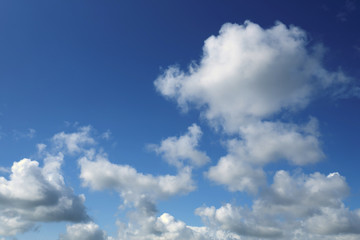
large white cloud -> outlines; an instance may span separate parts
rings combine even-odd
[[[18,162],[14,162],[9,179],[0,176],[0,235],[14,235],[19,232],[23,232],[31,228],[38,222],[49,222],[66,221],[77,222],[89,220],[84,204],[85,198],[83,195],[75,195],[71,189],[65,185],[59,168],[64,157],[60,154],[56,156],[49,155],[44,162],[44,167],[39,167],[39,162],[28,159],[24,159]]]
[[[224,24],[218,36],[211,36],[205,42],[203,49],[203,56],[198,64],[192,64],[187,73],[174,66],[170,67],[154,82],[158,91],[165,96],[176,100],[179,105],[185,109],[192,105],[199,107],[205,106],[204,115],[213,124],[220,125],[227,131],[238,131],[239,126],[254,119],[263,119],[281,111],[302,108],[307,105],[318,89],[322,89],[348,81],[347,77],[340,71],[336,72],[327,71],[322,65],[322,47],[317,47],[313,52],[307,51],[307,44],[306,33],[299,28],[292,26],[288,28],[283,24],[278,22],[273,28],[265,29],[254,23],[247,21],[242,25],[234,24]]]
[[[164,140],[158,145],[152,144],[148,147],[153,150],[158,154],[161,154],[166,161],[170,164],[174,165],[178,167],[183,167],[185,161],[191,165],[196,166],[201,166],[205,164],[211,160],[205,153],[200,151],[196,149],[202,134],[202,132],[199,126],[194,124],[188,128],[188,132],[186,134],[179,137],[170,137]]]

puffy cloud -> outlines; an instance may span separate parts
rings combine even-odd
[[[104,155],[99,155],[93,156],[89,155],[88,157],[84,157],[79,160],[79,163],[81,170],[80,178],[82,179],[84,185],[96,190],[113,189],[119,192],[126,202],[127,201],[137,203],[145,196],[151,201],[167,198],[179,194],[184,194],[193,191],[195,188],[191,175],[191,168],[186,168],[180,169],[178,175],[169,175],[155,176],[148,174],[143,174],[138,172],[130,166],[126,165],[120,165],[111,163]]]
[[[293,124],[287,124],[279,122],[256,122],[240,128],[242,139],[233,139],[228,141],[228,154],[220,159],[217,165],[211,167],[206,174],[207,177],[216,183],[226,185],[232,191],[244,191],[256,192],[259,186],[264,186],[266,182],[266,177],[262,167],[268,163],[280,160],[286,160],[295,165],[303,165],[316,162],[322,159],[324,156],[317,138],[317,119],[311,118],[308,124],[304,126],[300,126]]]
[[[279,122],[257,122],[240,128],[240,133],[243,139],[234,146],[231,147],[236,151],[241,158],[254,164],[264,164],[282,159],[288,160],[290,163],[298,165],[305,165],[310,163],[314,163],[324,158],[317,135],[317,131],[310,129],[309,125],[315,125],[317,122],[313,117],[305,127],[300,127],[294,124],[287,124]],[[314,130],[318,130],[316,126]]]
[[[255,168],[250,164],[240,159],[234,154],[230,153],[220,159],[217,165],[210,168],[208,172],[205,175],[210,179],[216,183],[226,185],[230,191],[247,191],[252,193],[256,193],[259,186],[265,185],[266,181],[266,176],[264,171],[260,168]]]
[[[325,208],[321,209],[321,214],[315,215],[306,220],[304,224],[307,230],[312,233],[324,235],[352,234],[359,234],[357,237],[360,237],[360,214],[360,210],[355,211],[351,211],[344,207],[336,209],[330,208]]]
[[[359,237],[360,215],[360,210],[352,211],[345,207],[343,200],[349,194],[349,188],[344,178],[339,173],[332,173],[326,176],[319,173],[314,173],[309,175],[303,174],[298,174],[291,176],[288,172],[280,170],[276,173],[272,184],[260,194],[259,198],[255,200],[251,209],[230,204],[226,204],[218,209],[214,207],[202,207],[197,209],[196,212],[211,229],[218,229],[236,234],[242,237],[272,238],[281,239],[320,239],[324,240],[347,239],[355,239]]]
[[[160,145],[154,145],[156,144],[149,145],[149,148],[153,150],[158,154],[161,154],[164,159],[170,164],[174,165],[178,167],[183,167],[184,161],[188,160],[191,165],[197,166],[201,166],[205,164],[211,160],[205,153],[200,151],[196,149],[199,141],[202,135],[202,132],[199,126],[194,124],[188,128],[188,132],[186,134],[179,137],[169,137],[162,141]]]
[[[218,209],[215,209],[215,207],[204,207],[196,209],[196,213],[203,218],[204,222],[208,222],[211,228],[219,228],[223,230],[232,232],[238,235],[255,237],[262,238],[280,238],[282,235],[282,231],[279,229],[273,226],[272,227],[269,221],[266,226],[264,223],[264,219],[258,218],[248,210],[240,207],[235,207],[230,204],[226,204]]]
[[[67,230],[66,234],[60,235],[60,240],[113,240],[113,238],[107,236],[107,235],[104,231],[99,228],[99,226],[92,222],[88,222],[90,223],[83,223],[75,224],[67,226]]]
[[[28,159],[24,159],[18,162],[14,162],[9,180],[0,176],[0,235],[13,235],[19,232],[23,232],[31,228],[38,222],[68,221],[75,222],[88,220],[89,218],[85,210],[84,202],[85,198],[83,195],[76,196],[71,189],[65,186],[62,176],[59,171],[63,156],[60,154],[56,156],[48,156],[45,160],[44,168],[39,167],[39,162]]]
[[[275,174],[273,183],[268,190],[264,194],[261,199],[256,200],[253,207],[255,211],[274,215],[278,213],[292,217],[308,217],[321,212],[321,208],[329,207],[335,209],[341,208],[343,204],[342,201],[349,193],[349,188],[344,178],[337,173],[333,173],[326,176],[319,173],[315,173],[308,175],[301,174],[301,175],[293,177],[286,171],[279,171]]]
[[[139,212],[134,212],[131,216],[130,222],[126,224],[118,222],[119,230],[119,234],[118,236],[119,240],[163,240],[180,240],[184,239],[195,240],[199,240],[212,239],[208,237],[208,230],[203,228],[188,226],[184,222],[177,220],[171,215],[167,213],[164,213],[157,218],[154,214],[146,215],[142,214]]]
[[[71,133],[60,132],[53,136],[52,140],[55,145],[58,149],[63,149],[70,153],[78,153],[84,150],[84,146],[88,145],[92,145],[95,144],[95,140],[90,136],[91,128],[90,126],[87,126],[79,128],[79,131]]]
[[[237,132],[239,127],[245,123],[257,119],[263,119],[283,110],[292,110],[305,107],[318,89],[322,89],[349,81],[347,77],[340,71],[336,72],[329,72],[322,65],[322,47],[317,47],[313,52],[307,51],[307,44],[306,33],[299,28],[293,26],[287,27],[283,24],[278,22],[273,28],[265,29],[254,23],[247,21],[242,25],[234,24],[224,24],[218,36],[211,36],[205,41],[202,58],[198,64],[192,64],[186,73],[177,67],[171,66],[160,76],[156,79],[155,84],[157,90],[166,97],[173,99],[185,110],[192,105],[204,109],[204,116],[213,124],[220,125],[228,132]]]

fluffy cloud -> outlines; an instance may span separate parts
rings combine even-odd
[[[278,22],[273,28],[265,29],[247,20],[243,25],[231,24],[223,25],[218,36],[211,36],[205,41],[202,58],[198,64],[192,64],[186,73],[177,67],[169,67],[155,82],[155,86],[160,93],[169,98],[175,99],[180,106],[185,109],[192,105],[204,109],[204,116],[213,124],[222,126],[228,132],[237,132],[239,127],[245,123],[257,119],[263,119],[283,110],[292,110],[305,107],[309,102],[318,89],[322,89],[348,81],[347,77],[340,71],[336,72],[329,72],[322,65],[322,47],[317,47],[311,52],[307,50],[307,41],[305,32],[299,28],[292,26],[288,28],[283,24]]]
[[[119,234],[118,236],[119,240],[181,240],[185,239],[192,240],[199,240],[212,239],[208,237],[208,230],[204,228],[194,227],[186,225],[184,222],[177,220],[171,215],[167,213],[164,213],[158,217],[153,214],[147,215],[137,211],[130,216],[130,220],[128,224],[118,222],[119,230]]]
[[[58,148],[56,149],[63,149],[72,154],[74,153],[78,153],[84,150],[84,146],[88,145],[92,145],[95,144],[95,140],[90,136],[91,128],[90,126],[87,126],[79,128],[79,131],[71,133],[60,132],[53,136],[52,140],[53,144]]]
[[[157,154],[161,154],[164,159],[170,164],[174,165],[178,167],[183,167],[184,161],[188,161],[192,165],[197,166],[201,166],[205,164],[211,160],[205,153],[198,150],[196,148],[201,137],[202,132],[199,126],[194,124],[188,128],[188,132],[186,134],[179,137],[171,137],[167,138],[160,143],[160,145],[149,145],[149,148],[155,151]]]
[[[220,159],[217,165],[211,167],[206,174],[207,177],[216,183],[225,185],[232,191],[248,191],[254,193],[259,186],[264,186],[266,177],[262,167],[269,163],[281,160],[287,160],[289,163],[300,166],[319,161],[325,157],[320,147],[317,130],[317,119],[311,118],[308,124],[304,126],[300,126],[293,124],[287,124],[279,122],[257,122],[240,128],[241,135],[242,139],[235,139],[229,140],[227,146],[228,150],[228,154]]]
[[[360,215],[360,210],[351,211],[344,206],[343,200],[349,194],[349,189],[345,180],[339,173],[332,173],[326,176],[317,172],[309,175],[299,174],[292,176],[286,171],[278,171],[275,175],[272,185],[267,188],[253,203],[252,209],[227,204],[217,209],[214,207],[202,207],[197,209],[196,212],[211,229],[219,229],[225,231],[229,231],[239,236],[263,238],[290,239],[356,239],[355,236],[359,237]]]
[[[265,219],[258,218],[248,210],[240,207],[235,207],[230,204],[226,204],[218,209],[215,209],[215,207],[204,207],[196,209],[196,213],[203,218],[204,222],[208,222],[211,228],[219,228],[223,230],[232,232],[240,236],[247,236],[261,238],[280,238],[282,235],[282,231],[275,227],[270,225],[272,224],[269,222],[267,223],[268,227],[263,223]]]
[[[84,157],[79,160],[79,164],[81,168],[80,178],[82,179],[84,185],[90,187],[95,190],[113,189],[119,192],[126,202],[128,201],[136,204],[141,201],[144,196],[152,202],[153,201],[170,197],[179,194],[184,194],[193,191],[195,188],[194,184],[191,178],[191,168],[184,168],[179,171],[178,175],[171,175],[155,176],[148,174],[143,174],[138,172],[130,166],[126,165],[121,165],[110,163],[105,155],[96,155],[94,156],[90,154],[88,157]]]
[[[308,175],[301,174],[298,176],[292,177],[287,171],[278,171],[274,177],[273,183],[268,190],[262,197],[262,198],[254,202],[254,210],[257,212],[261,212],[274,215],[279,213],[294,217],[308,217],[321,212],[321,208],[326,207],[336,209],[341,208],[343,204],[342,201],[349,193],[349,189],[345,180],[342,176],[337,173],[333,173],[326,176],[319,173],[315,173]]]
[[[24,159],[18,162],[14,162],[11,171],[10,180],[0,176],[0,235],[14,235],[19,232],[23,232],[31,228],[38,222],[69,221],[74,222],[85,221],[89,219],[85,209],[84,203],[85,197],[82,195],[76,196],[71,189],[65,186],[62,176],[59,171],[63,156],[60,154],[56,156],[49,156],[45,159],[43,168],[39,167],[39,162],[28,159]]]
[[[60,240],[80,240],[78,239],[85,240],[113,240],[113,238],[107,236],[107,235],[104,231],[99,228],[99,226],[92,222],[88,222],[90,223],[83,223],[75,224],[67,226],[67,233],[60,236]]]
[[[266,181],[266,177],[265,173],[262,169],[258,167],[256,168],[250,164],[245,161],[241,161],[237,156],[230,152],[229,154],[221,158],[216,166],[211,167],[205,175],[210,179],[216,183],[226,185],[230,191],[247,191],[252,193],[256,193],[259,186],[265,185]]]

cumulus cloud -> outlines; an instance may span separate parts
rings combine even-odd
[[[59,149],[62,149],[67,151],[67,152],[72,154],[81,152],[84,148],[84,146],[91,145],[95,144],[95,140],[90,136],[91,128],[90,126],[86,126],[84,127],[80,127],[78,131],[76,132],[70,133],[60,132],[53,136],[52,141],[55,146]]]
[[[353,237],[359,233],[360,219],[360,209],[353,211],[346,208],[343,201],[349,192],[349,188],[344,178],[338,173],[332,173],[327,176],[319,173],[315,173],[308,175],[298,173],[292,177],[288,172],[281,170],[275,174],[272,184],[255,200],[251,209],[230,204],[226,204],[217,209],[214,207],[199,207],[196,212],[210,228],[233,232],[239,236],[263,238],[290,239],[357,239]]]
[[[188,132],[186,134],[179,137],[171,137],[167,138],[160,143],[160,145],[151,144],[147,146],[158,154],[162,155],[162,156],[168,163],[176,166],[177,167],[183,167],[185,161],[189,162],[190,165],[195,166],[201,166],[209,162],[210,158],[203,152],[196,149],[199,141],[202,135],[202,132],[199,126],[194,124],[188,128]]]
[[[80,159],[79,163],[81,170],[80,178],[82,179],[84,185],[96,190],[113,189],[119,192],[126,202],[138,204],[144,196],[152,202],[159,199],[164,199],[179,194],[185,194],[194,190],[195,188],[191,175],[191,169],[186,167],[180,170],[179,171],[178,175],[167,175],[155,176],[148,174],[144,174],[140,173],[135,169],[130,166],[126,165],[112,164],[103,154],[91,155]]]
[[[220,158],[217,165],[211,167],[206,174],[207,177],[216,183],[226,185],[232,191],[248,191],[253,193],[257,192],[258,187],[266,185],[266,177],[265,173],[262,169],[264,165],[281,160],[287,160],[289,163],[300,166],[317,162],[324,158],[324,154],[321,149],[319,139],[318,141],[317,120],[312,117],[309,122],[303,126],[293,124],[277,122],[255,122],[240,128],[241,139],[235,139],[229,140],[227,144],[228,154]]]
[[[60,235],[60,240],[113,240],[113,238],[107,236],[106,232],[100,229],[99,226],[92,222],[88,222],[90,223],[82,223],[70,225],[69,224],[66,228],[66,234],[64,234]]]
[[[196,209],[196,213],[203,218],[204,222],[207,222],[211,228],[219,228],[223,230],[232,232],[240,236],[248,236],[260,238],[282,238],[282,231],[279,229],[273,226],[272,227],[269,221],[266,226],[264,223],[264,219],[258,218],[248,210],[241,207],[235,207],[230,204],[226,204],[218,209],[215,209],[215,207],[204,207]]]
[[[221,158],[216,166],[211,167],[205,175],[210,179],[216,183],[226,185],[230,191],[247,191],[251,193],[256,193],[259,186],[264,186],[266,183],[266,177],[265,173],[262,168],[257,167],[257,168],[250,164],[245,161],[243,161],[236,156],[236,154],[230,153],[229,154]]]
[[[311,52],[307,50],[307,43],[306,34],[302,29],[293,26],[287,27],[279,21],[273,28],[265,29],[247,20],[243,25],[233,24],[224,24],[218,36],[211,36],[205,41],[202,58],[198,64],[192,64],[187,73],[174,66],[169,67],[163,74],[156,79],[155,84],[157,90],[166,97],[176,100],[179,106],[185,109],[194,105],[204,110],[203,115],[213,124],[222,126],[228,132],[238,131],[239,126],[254,119],[263,119],[283,110],[301,109],[307,105],[317,90],[326,88],[346,82],[349,80],[341,71],[335,72],[327,71],[322,64],[322,48],[320,47]]]
[[[326,176],[317,172],[309,175],[300,174],[299,176],[292,177],[288,172],[281,170],[276,173],[274,177],[273,183],[261,199],[254,201],[254,207],[255,211],[272,214],[276,214],[280,213],[296,217],[307,217],[320,212],[322,207],[327,207],[337,209],[342,207],[342,200],[349,194],[349,188],[344,177],[337,173],[333,173]]]
[[[85,221],[89,219],[84,206],[85,197],[82,195],[75,195],[71,189],[65,185],[63,178],[59,171],[63,157],[60,153],[58,156],[48,156],[44,162],[44,167],[39,167],[39,162],[28,159],[24,159],[18,162],[14,162],[9,179],[0,176],[0,235],[14,235],[19,232],[23,232],[31,228],[38,222],[70,221],[75,222]]]
[[[118,222],[119,230],[118,236],[119,240],[149,240],[147,239],[156,240],[181,240],[185,239],[192,240],[201,240],[210,239],[207,229],[196,227],[188,226],[183,221],[177,220],[171,215],[167,213],[164,213],[157,217],[153,214],[147,215],[137,211],[130,216],[130,220],[127,224]]]

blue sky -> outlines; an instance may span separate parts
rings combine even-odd
[[[41,1],[0,1],[0,239],[36,240],[47,239],[125,240],[213,239],[217,240],[250,239],[299,239],[352,240],[360,238],[359,141],[360,63],[359,1],[258,1]]]

